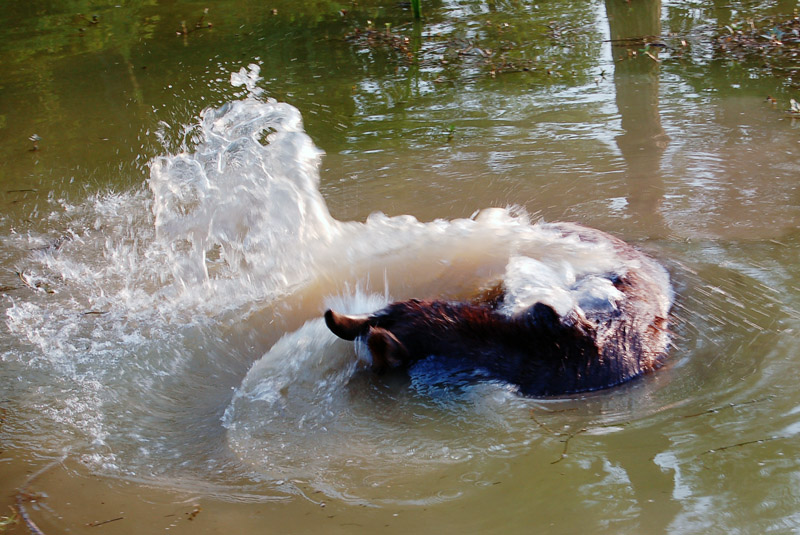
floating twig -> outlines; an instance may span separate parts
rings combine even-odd
[[[579,434],[587,431],[587,428],[583,428],[573,433],[568,435],[564,442],[564,446],[562,452],[560,456],[557,460],[551,462],[550,465],[556,464],[560,462],[567,457],[568,449],[570,440]]]
[[[751,400],[745,402],[739,403],[731,403],[725,406],[708,409],[704,411],[683,416],[683,418],[691,418],[716,413],[726,409],[736,408],[748,405],[765,401],[771,401],[774,396],[770,395],[762,398]]]
[[[544,424],[541,422],[535,417],[533,409],[531,409],[530,412],[530,418],[538,425],[547,432],[555,436],[560,436],[560,434],[552,430]]]
[[[37,282],[33,284],[29,281],[26,274],[22,271],[15,271],[15,273],[23,284],[28,288],[34,291],[44,291],[45,293],[52,294],[57,293],[46,284],[41,282]]]
[[[27,279],[24,273],[24,271],[15,271],[15,273],[23,284],[25,286],[32,290],[37,290],[37,288],[30,283]]]
[[[177,31],[176,34],[186,36],[190,33],[199,30],[212,28],[213,24],[210,22],[204,23],[205,16],[208,14],[209,9],[205,8],[203,13],[192,29],[189,29],[186,24],[186,21],[181,21],[181,30]]]
[[[735,448],[751,445],[765,443],[785,438],[787,437],[778,436],[774,437],[771,437],[760,439],[746,441],[726,446],[724,446],[707,450],[700,454],[701,456],[707,454],[719,452]]]
[[[100,526],[106,524],[124,519],[124,517],[117,517],[108,520],[91,522],[86,524],[89,527],[95,527]]]
[[[657,63],[661,63],[661,60],[654,55],[648,51],[644,51],[644,54],[651,59]]]

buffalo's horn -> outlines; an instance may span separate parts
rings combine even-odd
[[[334,334],[343,339],[350,341],[356,340],[355,338],[364,333],[368,325],[369,316],[365,315],[351,315],[339,314],[329,309],[324,314],[326,325]]]

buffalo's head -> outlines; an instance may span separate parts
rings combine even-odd
[[[350,315],[340,314],[331,310],[327,310],[324,315],[326,324],[333,333],[344,340],[353,341],[359,338],[365,341],[372,357],[372,369],[378,373],[382,373],[390,369],[405,366],[411,361],[408,349],[391,331],[386,328],[378,326],[379,318],[375,316],[361,315]]]

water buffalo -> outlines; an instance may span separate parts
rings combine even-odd
[[[626,243],[599,231],[572,224],[555,224],[563,235],[595,243],[606,243],[619,259],[619,268],[602,276],[615,296],[606,306],[581,308],[577,306],[560,316],[550,304],[538,302],[512,313],[504,306],[508,290],[501,282],[498,291],[490,298],[466,302],[414,299],[392,303],[381,310],[367,315],[347,315],[327,310],[324,316],[328,328],[341,339],[365,341],[372,358],[372,369],[379,373],[396,368],[406,368],[418,360],[433,356],[461,359],[469,365],[483,370],[493,377],[517,386],[520,393],[529,396],[553,396],[602,389],[617,385],[656,368],[664,358],[669,343],[668,318],[672,295],[666,271],[652,259]]]

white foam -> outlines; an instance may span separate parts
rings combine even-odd
[[[504,311],[510,315],[520,313],[538,302],[551,305],[561,317],[576,312],[583,314],[590,312],[603,312],[615,310],[623,295],[614,285],[606,273],[595,273],[591,265],[583,266],[565,262],[547,264],[534,258],[514,256],[509,261],[504,278],[504,286],[507,292],[502,307]],[[625,265],[619,264],[617,268],[622,269]]]

